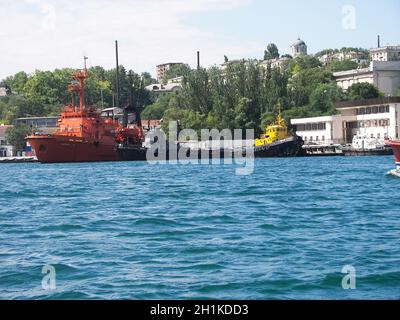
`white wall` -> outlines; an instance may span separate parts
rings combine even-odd
[[[328,125],[326,130],[306,131],[297,131],[297,135],[301,137],[305,142],[306,144],[312,142],[312,143],[325,144],[331,144],[333,139],[331,135],[331,130],[328,130]]]
[[[356,114],[356,108],[341,109],[341,115],[338,115],[330,117],[319,117],[298,119],[294,119],[291,121],[292,125],[304,125],[316,123],[325,123],[326,129],[324,130],[313,130],[297,131],[297,134],[303,138],[308,144],[311,137],[313,143],[324,144],[344,144],[345,140],[344,131],[345,122],[366,122],[370,126],[352,129],[352,135],[360,134],[376,138],[379,136],[382,140],[385,136],[394,139],[400,137],[400,104],[392,104],[389,105],[389,113],[379,113],[359,115]],[[389,120],[389,126],[382,126],[382,120]],[[325,137],[325,141],[321,141],[323,136]],[[374,107],[372,106],[362,106],[365,107]],[[318,136],[319,140],[315,141]]]
[[[343,132],[341,116],[335,115],[336,116],[314,117],[312,118],[294,119],[291,122],[292,125],[303,125],[319,123],[325,123],[325,130],[314,130],[296,131],[297,135],[301,136],[306,143],[310,142],[320,144],[339,144],[343,143]],[[322,139],[324,136],[324,140]],[[310,140],[312,137],[312,141]]]

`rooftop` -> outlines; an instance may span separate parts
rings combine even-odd
[[[350,70],[344,71],[334,72],[333,75],[334,77],[347,76],[355,74],[359,74],[372,72],[371,68],[369,67],[367,68],[363,68]]]
[[[160,67],[170,65],[175,65],[184,64],[181,62],[169,62],[167,63],[163,63],[156,66],[156,67]]]
[[[356,107],[363,106],[367,106],[380,105],[385,104],[400,103],[400,97],[381,97],[381,98],[350,101],[344,101],[336,103],[336,108],[340,109]]]
[[[333,115],[331,116],[327,116],[313,117],[305,118],[291,119],[291,124],[293,125],[307,123],[313,123],[328,122],[332,122],[335,118],[340,117],[337,115]]]
[[[374,48],[369,51],[373,52],[385,50],[399,50],[400,52],[400,45],[391,46],[387,45],[389,46],[385,46],[378,48]]]
[[[296,46],[305,45],[305,42],[299,38],[295,41],[297,42],[294,42],[292,46]]]

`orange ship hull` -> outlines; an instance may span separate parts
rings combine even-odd
[[[54,163],[77,162],[88,162],[111,161],[118,161],[119,159],[115,148],[115,144],[105,144],[101,142],[97,143],[89,142],[77,137],[72,137],[56,136],[31,136],[27,138],[28,141],[32,147],[34,149],[39,162],[44,163]]]
[[[400,140],[396,140],[398,141],[386,141],[386,143],[390,145],[393,151],[395,159],[396,164],[396,168],[400,170]]]

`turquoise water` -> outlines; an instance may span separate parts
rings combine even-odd
[[[27,164],[0,165],[0,299],[340,299],[400,299],[400,180],[384,175],[394,166],[392,157],[257,159],[254,175],[248,176],[235,176],[235,166],[184,166],[164,165],[154,166],[144,163],[57,164],[53,165]],[[356,290],[342,290],[342,267],[351,264],[356,270]],[[49,291],[42,289],[43,265],[52,265],[56,272],[56,290]]]

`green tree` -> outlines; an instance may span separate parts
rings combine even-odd
[[[46,105],[64,104],[71,98],[67,90],[67,85],[71,80],[72,69],[57,69],[52,72],[50,71],[37,71],[29,78],[24,87],[23,92],[25,97],[29,100],[37,104]]]
[[[86,102],[87,105],[93,105],[101,108],[105,108],[112,105],[112,84],[107,77],[107,72],[104,68],[99,66],[95,66],[88,69],[88,74],[89,76],[85,82]]]
[[[339,50],[337,49],[325,49],[321,51],[316,53],[314,56],[317,58],[319,58],[327,54],[339,53]]]
[[[19,151],[23,151],[25,150],[26,144],[25,138],[30,134],[30,128],[24,125],[17,125],[7,129],[5,135],[6,140],[13,146],[14,146],[17,152]]]
[[[358,68],[358,63],[354,61],[350,60],[344,60],[342,61],[333,61],[330,66],[331,71],[334,72],[344,71],[356,69]]]
[[[24,72],[23,71],[17,73],[13,76],[8,77],[4,80],[0,82],[0,86],[5,86],[3,87],[9,88],[9,93],[18,94],[22,94],[25,85],[28,80],[28,75]]]
[[[373,85],[368,83],[356,83],[349,87],[347,91],[347,95],[348,99],[352,101],[356,100],[371,99],[377,98],[384,95]]]
[[[279,58],[280,54],[279,55],[279,51],[277,47],[274,43],[269,43],[267,47],[267,50],[264,51],[264,60],[268,60],[272,59]]]
[[[322,66],[321,62],[315,57],[306,55],[301,55],[292,60],[289,65],[289,70],[293,73],[291,74],[295,74],[303,70],[317,68]]]
[[[157,80],[152,77],[150,73],[146,72],[144,72],[141,74],[141,78],[142,77],[144,82],[144,86],[146,86],[157,83]]]
[[[39,104],[36,104],[19,95],[12,95],[0,99],[0,117],[1,121],[7,124],[11,124],[15,119],[20,117],[35,116],[43,116],[47,114],[47,111],[45,107]]]
[[[163,83],[167,83],[169,81],[168,80],[179,77],[186,76],[191,72],[191,69],[189,65],[185,64],[175,64],[177,65],[173,65],[170,69],[166,71],[164,76],[163,79]]]
[[[310,100],[310,95],[319,84],[335,83],[333,77],[332,73],[328,71],[323,68],[318,67],[316,68],[310,68],[300,69],[300,71],[292,76],[289,80],[288,87],[288,96],[291,106],[296,107],[303,106],[309,104]]]
[[[151,119],[155,119],[159,120],[163,118],[165,112],[169,107],[174,108],[174,102],[170,103],[173,99],[173,95],[176,95],[173,93],[165,95],[161,95],[154,103],[149,105],[145,107],[144,111],[142,113],[142,119],[148,120]]]
[[[310,95],[310,110],[313,116],[330,115],[336,113],[335,103],[343,99],[343,93],[341,89],[334,83],[326,83],[322,84],[319,84]]]

